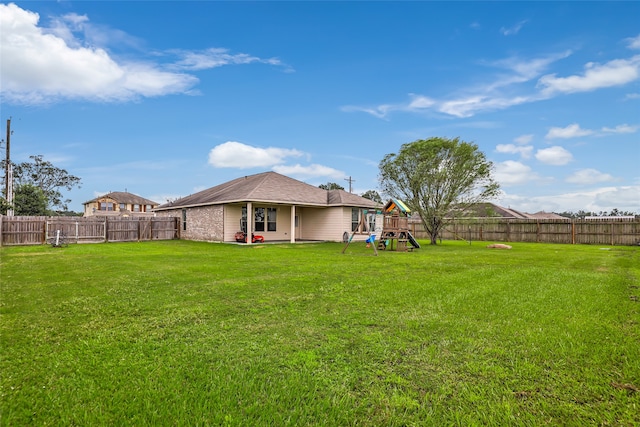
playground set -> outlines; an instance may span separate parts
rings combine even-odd
[[[411,211],[403,202],[397,199],[390,199],[382,210],[383,218],[382,230],[377,245],[375,230],[369,230],[370,215],[376,215],[378,212],[365,209],[361,210],[360,221],[356,230],[363,229],[370,233],[365,242],[368,247],[373,247],[376,257],[378,253],[378,249],[385,250],[405,252],[420,248],[420,245],[409,230],[408,221]],[[342,253],[344,253],[351,242],[356,232],[354,231],[347,241]]]

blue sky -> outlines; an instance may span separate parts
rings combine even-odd
[[[457,137],[476,144],[495,165],[495,176],[503,189],[499,204],[528,212],[626,209],[640,213],[640,2],[147,2],[26,1],[0,4],[0,56],[1,136],[6,135],[6,120],[11,118],[11,159],[18,163],[38,154],[82,179],[82,187],[66,193],[72,200],[70,208],[81,212],[83,202],[110,191],[129,191],[161,203],[246,175],[272,170],[315,185],[335,181],[348,189],[351,176],[355,194],[377,188],[378,164],[385,154],[397,152],[402,144],[431,137]]]

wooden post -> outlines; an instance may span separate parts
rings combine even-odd
[[[104,241],[105,243],[108,242],[108,217],[105,217],[104,224]]]
[[[575,222],[573,219],[571,222],[571,242],[572,244],[576,244],[575,233]]]
[[[610,226],[611,228],[611,246],[615,245],[614,244],[614,234],[615,222],[611,222]]]

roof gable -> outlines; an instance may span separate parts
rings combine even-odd
[[[144,205],[150,205],[157,206],[158,203],[129,192],[111,192],[104,195],[95,198],[84,203],[86,206],[86,204],[98,201],[100,199],[104,199],[106,198],[114,200],[115,202],[122,203]]]

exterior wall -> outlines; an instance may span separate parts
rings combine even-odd
[[[237,204],[239,205],[224,205],[224,232],[222,241],[227,242],[235,242],[235,233],[241,230],[240,225],[242,210],[243,205]]]
[[[252,204],[253,209],[260,207],[265,208],[276,208],[276,231],[259,231],[254,233],[265,237],[265,242],[272,241],[290,240],[291,208],[286,205],[276,205]],[[239,204],[235,205],[225,205],[224,210],[224,242],[235,242],[235,233],[241,230],[240,225],[242,212],[242,208],[246,206],[245,204]],[[255,221],[253,223],[255,230]]]
[[[106,197],[84,204],[84,217],[94,216],[119,215],[121,211],[119,202],[113,199]],[[139,205],[139,211],[134,211],[134,204],[130,203],[125,203],[125,210],[127,211],[127,215],[133,216],[145,214],[143,216],[153,216],[153,213],[147,211],[147,205]],[[99,210],[101,202],[113,203],[114,207],[112,211]],[[151,205],[151,209],[157,207],[157,205]]]
[[[181,221],[180,238],[188,240],[230,242],[235,242],[235,233],[241,230],[240,226],[243,204],[233,204],[186,208],[186,230]],[[314,208],[308,207],[296,207],[296,214],[299,219],[296,239],[305,240],[332,241],[339,242],[343,240],[343,235],[346,231],[351,236],[351,207]],[[291,207],[287,205],[275,205],[253,204],[252,207],[276,207],[276,231],[255,232],[265,237],[265,242],[274,241],[289,241],[291,228]],[[160,217],[170,216],[182,218],[182,209],[174,209],[155,213]],[[369,233],[356,233],[352,241],[363,241],[368,238]],[[376,225],[382,224],[381,218],[376,218]]]
[[[342,241],[345,231],[351,236],[351,208],[345,207],[333,207],[331,208],[302,208],[300,216],[300,238],[304,240],[313,240]],[[353,239],[355,241],[364,241],[368,236],[368,234],[356,234]]]
[[[223,241],[224,237],[224,211],[223,206],[219,205],[210,206],[186,208],[186,228],[181,221],[180,235],[181,239],[200,241]],[[161,211],[157,212],[157,216],[177,216],[183,219],[182,209],[174,209],[176,210]]]

